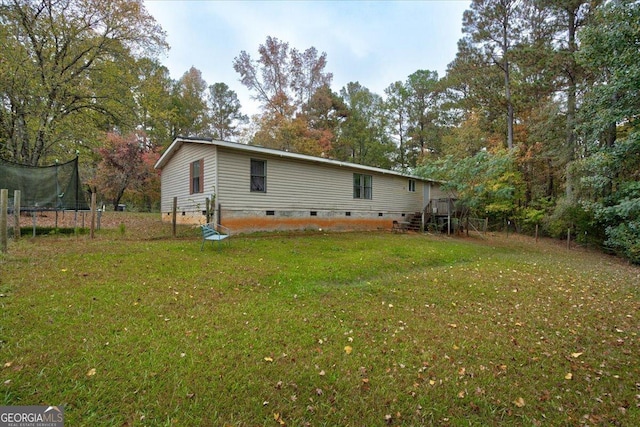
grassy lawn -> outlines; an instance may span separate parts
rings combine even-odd
[[[100,231],[94,241],[85,236],[47,236],[10,242],[9,253],[0,257],[0,405],[63,405],[68,426],[218,426],[551,425],[640,425],[640,269],[607,256],[522,237],[452,238],[412,234],[315,232],[237,236],[220,251],[208,245],[201,253],[198,231],[180,227],[178,239],[170,239],[170,227],[142,216],[133,224]]]

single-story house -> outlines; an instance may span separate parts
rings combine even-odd
[[[415,216],[420,216],[431,200],[443,197],[439,182],[384,169],[244,144],[216,140],[179,137],[173,141],[154,166],[161,171],[161,208],[163,221],[172,221],[174,198],[177,202],[177,222],[187,224],[201,224],[206,222],[206,199],[214,200],[214,218],[216,222],[238,232],[303,229],[330,229],[334,230],[391,229],[394,221],[405,223]]]

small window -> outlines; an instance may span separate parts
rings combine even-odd
[[[275,211],[273,210],[267,210],[266,213],[267,216],[275,216]]]
[[[194,161],[190,165],[190,194],[199,193],[203,193],[203,159]]]
[[[346,211],[348,212],[345,212],[345,216],[350,217],[351,216],[351,212],[350,211]]]
[[[409,179],[408,182],[408,191],[411,192],[415,192],[416,190],[416,181],[413,179]]]
[[[250,170],[250,192],[266,192],[266,161],[251,159]]]
[[[353,174],[353,197],[356,199],[372,199],[372,175],[357,174]]]
[[[317,216],[317,211],[310,211],[310,216]]]

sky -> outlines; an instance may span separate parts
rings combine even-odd
[[[258,113],[258,105],[251,98],[251,93],[239,81],[239,75],[233,68],[233,59],[245,50],[253,59],[257,59],[259,46],[270,36],[289,43],[289,47],[303,51],[313,46],[320,52],[327,52],[327,65],[324,71],[333,73],[332,91],[337,92],[350,82],[358,82],[373,92],[383,96],[386,87],[397,81],[405,81],[409,75],[420,69],[436,71],[440,77],[444,76],[448,64],[454,60],[461,33],[463,12],[469,8],[470,1],[456,0],[369,1],[357,0],[307,1],[297,0],[262,1],[222,0],[144,0],[145,7],[166,32],[170,50],[159,59],[169,70],[172,78],[177,80],[193,66],[199,70],[208,85],[223,82],[236,92],[246,115]]]

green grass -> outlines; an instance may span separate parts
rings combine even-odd
[[[640,425],[640,300],[639,296],[640,270],[605,256],[514,236],[491,236],[487,240],[381,233],[300,233],[237,236],[219,251],[209,245],[201,252],[198,231],[180,227],[177,239],[169,239],[170,227],[154,223],[143,227],[128,225],[100,231],[94,241],[85,236],[48,236],[11,242],[8,254],[0,256],[0,405],[64,404],[67,425],[108,426],[117,425],[288,426],[461,425]]]

